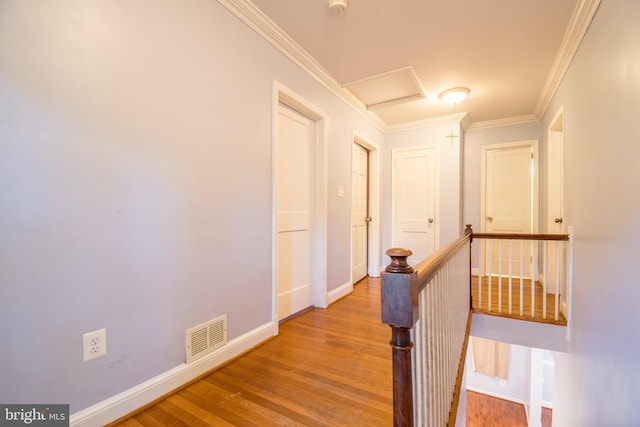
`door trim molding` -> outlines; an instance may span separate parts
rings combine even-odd
[[[539,142],[536,138],[535,140],[526,140],[504,143],[483,145],[481,148],[481,180],[480,203],[480,215],[479,222],[481,232],[485,232],[486,205],[485,201],[486,187],[486,157],[487,151],[498,149],[513,148],[531,146],[533,151],[534,176],[533,177],[532,226],[532,233],[538,233],[540,220],[539,215],[539,200],[540,178],[539,149]]]
[[[354,129],[352,132],[352,144],[357,143],[367,150],[369,154],[368,161],[368,184],[369,188],[368,205],[368,209],[371,220],[367,229],[368,237],[367,274],[372,277],[379,277],[380,273],[380,229],[381,225],[380,202],[380,151],[378,146]],[[351,236],[351,247],[353,249],[353,236]],[[352,220],[350,220],[350,228],[353,228]],[[351,196],[353,204],[353,190],[352,188]],[[353,278],[351,274],[351,283],[353,283]],[[353,165],[353,158],[350,163]]]
[[[554,219],[559,212],[549,212],[552,207],[560,210],[559,214],[563,220],[561,233],[566,231],[566,220],[564,220],[564,144],[564,105],[561,105],[551,121],[547,129],[547,149],[546,184],[546,223],[545,225],[547,232],[553,229]],[[554,177],[560,181],[560,195],[559,193],[560,206],[556,206],[555,201],[552,201],[551,179],[553,172],[557,172],[559,176]],[[552,167],[557,167],[559,170],[552,172]]]
[[[396,217],[395,196],[397,183],[395,177],[396,166],[395,166],[397,154],[401,152],[420,150],[423,149],[433,149],[435,153],[435,183],[434,185],[436,190],[434,211],[436,216],[436,222],[437,226],[434,229],[434,247],[436,251],[440,246],[440,230],[441,226],[440,209],[440,167],[441,159],[440,146],[435,144],[428,144],[424,145],[404,147],[400,148],[393,148],[391,151],[391,246],[394,247],[396,240]]]
[[[276,237],[276,184],[277,180],[276,159],[278,136],[278,105],[282,103],[295,110],[316,123],[316,141],[312,157],[314,175],[312,192],[314,196],[312,240],[311,247],[311,284],[312,302],[315,307],[327,308],[327,181],[328,147],[328,115],[320,109],[275,79],[272,88],[272,279],[272,316],[274,327],[274,336],[278,331],[276,268]]]
[[[488,151],[500,149],[508,149],[524,147],[531,147],[533,156],[533,176],[532,181],[533,189],[532,212],[532,234],[539,233],[540,215],[539,209],[540,175],[539,150],[539,141],[535,139],[533,140],[524,140],[512,142],[483,145],[481,148],[481,180],[480,203],[480,226],[481,232],[486,232],[486,175],[487,169],[486,160]],[[484,264],[486,247],[485,244],[481,244],[479,250],[479,259],[480,261],[478,274],[486,275],[486,265]],[[537,254],[532,254],[534,261],[533,271],[530,273],[533,278],[537,277],[537,272],[539,265],[537,261]]]

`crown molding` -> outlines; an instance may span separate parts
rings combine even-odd
[[[456,123],[460,124],[464,131],[470,125],[468,112],[463,112],[454,114],[429,118],[395,125],[391,125],[387,127],[387,133],[397,132],[416,129],[440,125]]]
[[[287,57],[358,113],[384,133],[388,129],[388,125],[376,115],[366,109],[365,105],[353,95],[342,87],[323,67],[249,0],[216,0],[220,4],[242,21]]]
[[[535,109],[534,113],[537,118],[541,118],[545,113],[552,99],[555,95],[591,23],[600,4],[601,0],[579,0],[574,10],[568,27],[544,87],[542,91]]]
[[[480,122],[476,122],[472,123],[468,126],[466,130],[473,130],[484,129],[507,126],[524,124],[529,123],[535,122],[539,122],[541,120],[539,118],[532,114],[525,115],[493,120]]]
[[[528,123],[540,120],[555,95],[566,72],[602,0],[578,0],[566,32],[533,114],[489,121],[472,123],[467,113],[437,117],[396,125],[389,125],[373,112],[368,110],[365,105],[350,92],[346,90],[310,55],[249,0],[216,0],[224,7],[321,84],[383,133],[394,132],[455,122],[459,122],[464,130],[472,130]]]

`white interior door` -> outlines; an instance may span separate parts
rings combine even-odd
[[[413,254],[408,261],[413,265],[430,255],[435,251],[437,240],[437,149],[436,147],[393,150],[392,208],[393,224],[392,247],[403,247],[411,250]]]
[[[367,265],[368,255],[367,251],[368,243],[368,224],[370,220],[368,216],[368,185],[369,179],[368,162],[369,164],[368,151],[364,147],[354,142],[352,150],[352,284],[367,276]]]
[[[500,144],[483,147],[482,152],[483,179],[482,183],[483,201],[483,231],[491,233],[535,233],[535,214],[537,155],[537,141],[524,141],[520,143]],[[495,242],[485,247],[487,263],[485,274],[507,274],[510,267],[515,275],[522,273],[527,277],[531,277],[532,254],[535,250],[529,241],[521,245],[519,241]],[[508,262],[510,254],[512,263]]]
[[[276,287],[278,319],[282,319],[312,305],[311,284],[311,272],[313,212],[313,179],[312,156],[315,144],[315,135],[314,122],[301,114],[281,104],[279,108],[277,143],[275,160],[276,174]]]
[[[547,182],[547,229],[549,233],[556,234],[561,234],[565,232],[566,228],[564,224],[564,176],[563,172],[564,156],[564,129],[563,112],[561,109],[550,125],[548,132],[548,156],[547,163],[548,167]],[[562,277],[564,270],[562,251],[566,246],[552,243],[548,245],[548,251],[547,256],[549,260],[547,274],[547,292],[551,293],[555,293],[557,282],[562,283]],[[561,295],[566,295],[566,290],[560,289]],[[559,250],[556,248],[564,248]],[[558,260],[557,265],[555,260]]]

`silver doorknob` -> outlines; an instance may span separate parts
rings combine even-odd
[[[428,221],[428,223],[433,223],[434,221],[434,219],[433,218],[429,218]]]
[[[371,222],[372,220],[372,218],[370,217],[366,217],[365,220],[365,222]]]
[[[489,216],[488,218],[487,216],[487,221],[490,222],[494,221],[493,220],[493,218]]]
[[[562,218],[555,218],[555,223],[560,224],[564,221],[563,220]]]

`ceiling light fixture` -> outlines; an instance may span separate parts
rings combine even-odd
[[[448,104],[457,104],[463,101],[469,93],[471,91],[467,88],[463,87],[456,87],[442,92],[438,97]]]
[[[328,5],[329,3],[329,11],[333,13],[335,13],[339,15],[345,12],[347,8],[348,4],[348,0],[329,0]]]

